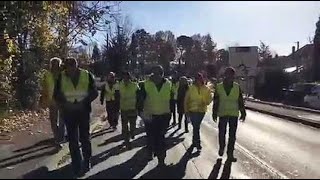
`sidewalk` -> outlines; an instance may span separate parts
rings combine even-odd
[[[45,117],[39,121],[27,130],[17,131],[12,132],[5,135],[10,138],[3,138],[0,142],[0,173],[2,178],[15,178],[20,175],[27,171],[31,168],[36,168],[45,159],[49,156],[57,152],[55,148],[52,145],[52,134],[49,120]]]
[[[315,127],[320,128],[320,111],[315,110],[311,110],[304,108],[282,105],[274,103],[258,102],[260,101],[251,100],[247,99],[245,105],[248,109],[256,111],[274,116],[292,121],[301,123]]]
[[[0,141],[0,174],[2,178],[6,178],[15,179],[20,177],[26,173],[41,166],[49,166],[53,168],[57,167],[63,157],[68,156],[69,152],[67,143],[64,144],[62,149],[58,152],[52,145],[52,135],[50,123],[48,118],[44,117],[38,122],[27,130],[20,131],[15,131],[5,136],[7,137]],[[101,116],[105,111],[103,107],[96,102],[92,102],[94,107],[91,116],[90,128],[91,132],[97,131],[103,127],[104,123],[100,121]]]
[[[146,158],[146,138],[144,128],[139,125],[135,138],[132,143],[132,150],[128,150],[122,146],[123,141],[120,127],[115,131],[104,129],[94,134],[92,141],[93,152],[92,163],[93,167],[82,179],[174,179],[208,179],[206,178],[215,179],[219,177],[224,179],[233,178],[265,178],[263,179],[277,178],[277,176],[269,172],[265,169],[257,165],[256,161],[249,158],[236,148],[235,154],[238,158],[238,163],[227,162],[225,157],[219,161],[217,159],[217,131],[208,114],[202,128],[202,140],[203,150],[201,154],[196,153],[194,149],[193,153],[189,148],[192,143],[192,133],[187,134],[183,133],[183,130],[177,131],[177,126],[170,128],[166,136],[166,143],[168,148],[166,162],[168,166],[163,169],[156,167],[158,163],[156,158],[150,161]],[[71,178],[70,161],[70,157],[68,160],[55,169],[51,169],[43,166],[31,171],[22,177],[31,179],[35,177],[46,178]],[[190,124],[190,130],[192,129]]]

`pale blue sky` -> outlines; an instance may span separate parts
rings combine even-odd
[[[142,1],[123,1],[121,5],[121,10],[125,15],[129,15],[134,29],[143,28],[150,33],[154,33],[159,30],[171,30],[176,36],[183,35],[192,35],[198,33],[203,34],[210,33],[214,40],[218,44],[218,48],[225,48],[236,43],[243,45],[259,45],[259,40],[266,42],[270,47],[280,55],[288,55],[294,42],[300,41],[300,47],[304,46],[308,41],[308,37],[314,37],[315,26],[320,14],[320,2],[312,1],[305,2],[299,1],[243,1],[239,2],[233,1]]]

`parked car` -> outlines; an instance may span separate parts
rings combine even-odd
[[[287,104],[299,106],[305,106],[304,102],[304,98],[306,95],[310,95],[312,93],[312,89],[319,84],[313,83],[297,83],[295,84],[294,84],[287,89],[283,89],[284,95],[284,103]]]
[[[320,109],[320,84],[316,85],[316,86],[312,88],[311,93],[305,96],[304,99],[304,104],[308,107],[316,109]]]

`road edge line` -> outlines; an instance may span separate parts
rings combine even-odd
[[[258,164],[262,167],[269,171],[270,173],[274,174],[282,179],[291,179],[279,171],[274,168],[269,164],[252,153],[247,149],[239,144],[240,143],[236,143],[236,146],[239,151],[240,151],[249,158],[256,162]]]

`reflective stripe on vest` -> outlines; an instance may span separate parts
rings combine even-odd
[[[219,96],[219,100],[218,115],[220,117],[227,116],[231,116],[238,117],[239,115],[239,107],[238,103],[240,90],[239,84],[238,84],[234,82],[231,90],[229,95],[227,96],[223,83],[219,83],[216,88],[216,94],[217,92]]]
[[[105,88],[105,95],[106,101],[114,101],[115,99],[115,91],[118,90],[119,90],[119,83],[117,82],[114,84],[113,85],[111,90],[110,87],[108,83],[106,83]]]
[[[77,86],[75,88],[70,77],[66,76],[65,72],[62,73],[61,80],[61,89],[68,102],[72,102],[72,103],[76,101],[78,102],[82,100],[88,95],[89,83],[89,72],[85,70],[81,69],[80,70],[80,75]]]
[[[138,89],[138,85],[137,84],[133,82],[129,82],[128,85],[124,85],[126,84],[122,81],[120,84],[120,108],[122,111],[131,110],[135,110],[136,108],[136,93]]]
[[[147,95],[146,98],[147,105],[150,107],[147,107],[150,112],[151,115],[160,115],[170,113],[170,109],[171,89],[171,81],[170,83],[167,79],[165,83],[164,83],[159,92],[154,82],[147,80],[145,83],[145,90]]]

